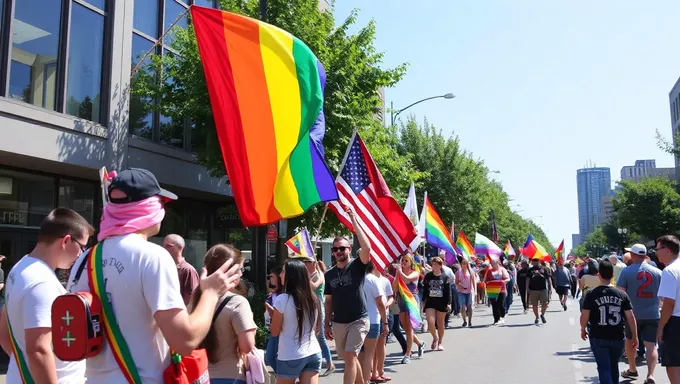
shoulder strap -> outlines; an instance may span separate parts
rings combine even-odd
[[[7,309],[7,305],[5,305],[6,320],[9,333],[10,337],[11,344],[15,358],[15,362],[17,365],[20,376],[23,384],[34,384],[28,365],[21,350],[18,345],[16,340],[11,326]]]
[[[102,262],[102,254],[103,242],[100,242],[91,249],[88,258],[88,269],[89,285],[91,292],[95,294],[101,301],[104,321],[104,333],[108,342],[115,359],[128,383],[133,384],[142,384],[142,381],[132,357],[128,346],[116,320],[111,303],[109,302],[104,281]]]
[[[82,261],[79,266],[72,282],[73,284],[77,284],[87,264],[89,253],[88,254],[84,256]]]
[[[214,324],[218,317],[218,316],[230,300],[231,298],[235,296],[236,295],[233,295],[229,296],[224,299],[223,300],[216,309],[212,319],[211,325]]]

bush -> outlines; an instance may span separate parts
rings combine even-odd
[[[254,319],[257,326],[256,337],[256,344],[257,348],[265,350],[268,333],[265,326],[264,319],[264,304],[267,297],[267,293],[255,287],[255,292],[253,296],[249,298],[250,306],[253,313]]]

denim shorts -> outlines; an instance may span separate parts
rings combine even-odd
[[[366,339],[378,339],[380,335],[381,331],[381,325],[379,324],[370,324],[370,326]]]
[[[469,293],[466,293],[456,292],[458,296],[459,305],[462,307],[470,307],[472,302],[471,298],[473,294]]]
[[[300,359],[290,360],[277,360],[277,366],[276,375],[282,378],[289,379],[295,379],[299,378],[303,371],[307,371],[320,372],[322,363],[321,353],[317,353]]]

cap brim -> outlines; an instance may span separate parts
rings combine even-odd
[[[158,195],[162,197],[165,201],[173,201],[178,199],[178,196],[175,194],[165,189],[161,188],[160,187],[160,192]]]

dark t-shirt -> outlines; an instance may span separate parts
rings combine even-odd
[[[521,291],[525,291],[526,289],[526,279],[528,278],[529,274],[529,268],[523,268],[518,271],[517,276],[517,281],[518,287]]]
[[[443,272],[437,277],[434,272],[430,272],[425,275],[423,282],[424,289],[423,294],[423,298],[427,306],[433,308],[444,308],[451,303],[451,292],[449,279]]]
[[[547,290],[547,279],[549,278],[549,274],[546,268],[542,266],[533,266],[528,270],[529,282],[529,289],[534,291]]]
[[[583,305],[583,310],[589,310],[590,338],[595,339],[618,340],[623,340],[624,336],[625,311],[633,309],[628,295],[622,290],[612,286],[599,286],[592,289],[585,297]]]
[[[324,295],[332,295],[333,321],[338,323],[347,324],[368,316],[363,286],[366,273],[367,264],[363,264],[360,259],[354,259],[343,269],[338,268],[337,265],[328,270],[325,274],[325,284]]]
[[[178,274],[180,285],[180,291],[186,305],[188,305],[190,301],[192,294],[199,284],[199,277],[194,267],[185,260],[182,260],[177,266],[178,270]]]

